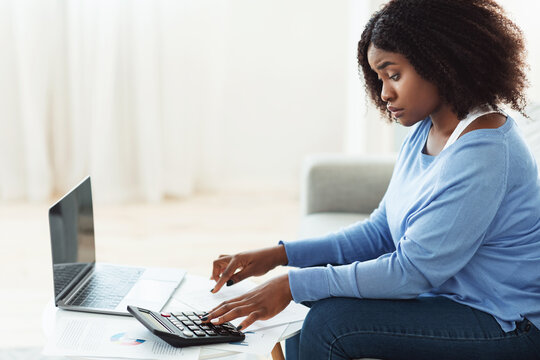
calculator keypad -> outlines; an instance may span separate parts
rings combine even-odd
[[[223,336],[238,336],[242,334],[230,323],[225,323],[220,325],[216,325],[209,323],[204,323],[199,319],[206,313],[188,312],[175,312],[168,314],[160,314],[165,318],[171,322],[185,337],[212,337],[220,335]]]
[[[245,335],[239,331],[230,323],[226,323],[219,325],[215,325],[211,323],[203,323],[200,317],[207,316],[207,313],[191,312],[169,312],[160,313],[137,307],[128,305],[127,310],[141,323],[154,334],[171,345],[177,347],[197,346],[211,344],[231,342],[239,342],[245,340]]]

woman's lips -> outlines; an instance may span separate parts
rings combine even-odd
[[[393,111],[391,112],[393,117],[396,118],[398,118],[402,116],[404,112],[404,110],[399,110],[397,111]]]
[[[402,116],[404,112],[404,109],[392,107],[390,106],[391,107],[387,107],[387,108],[391,113],[394,118],[398,118]]]

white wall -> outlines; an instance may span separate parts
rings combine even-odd
[[[529,80],[531,85],[528,94],[530,100],[540,104],[540,22],[538,18],[540,11],[540,2],[527,0],[499,0],[498,3],[502,5],[509,15],[512,20],[521,28],[525,37],[528,54],[528,62],[530,66],[530,70],[528,73]]]
[[[210,64],[214,69],[214,89],[210,89],[213,99],[209,99],[214,109],[206,109],[206,129],[216,127],[213,131],[203,131],[203,141],[209,145],[204,150],[214,154],[202,154],[203,165],[199,179],[201,188],[211,189],[282,188],[297,190],[300,166],[305,155],[315,152],[339,152],[343,150],[343,138],[346,115],[347,81],[347,2],[338,2],[298,0],[294,1],[281,0],[263,1],[236,0],[226,2],[223,8],[223,16],[217,30],[218,52],[210,54]]]

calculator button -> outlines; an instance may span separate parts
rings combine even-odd
[[[183,331],[183,335],[185,335],[187,337],[193,337],[193,333],[189,331],[185,330]]]
[[[193,331],[198,330],[200,329],[196,326],[194,325],[189,325],[188,328]]]
[[[165,317],[169,317],[172,316],[168,313],[161,313],[161,316]]]
[[[178,318],[177,316],[178,320],[183,321],[189,321],[188,317],[184,316],[178,316]]]
[[[210,330],[206,330],[206,333],[210,336],[217,336],[217,335],[214,331]]]
[[[206,333],[200,330],[195,330],[194,332],[197,336],[202,337],[206,336]]]

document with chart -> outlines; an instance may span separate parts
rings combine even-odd
[[[195,360],[199,358],[200,347],[176,348],[168,344],[150,332],[133,318],[110,315],[99,315],[62,311],[60,316],[56,319],[54,335],[49,339],[47,344],[43,351],[44,356],[72,356],[141,359],[160,359]]]

